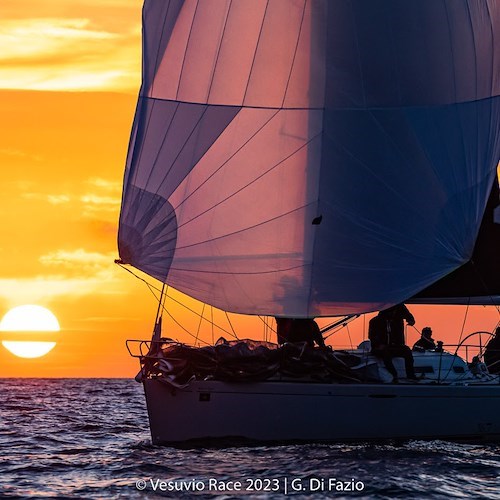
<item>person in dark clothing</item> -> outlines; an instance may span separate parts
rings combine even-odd
[[[289,335],[293,320],[292,318],[287,318],[275,317],[277,327],[276,331],[277,335],[277,341],[279,345],[281,345],[288,341]]]
[[[484,354],[484,361],[487,367],[489,372],[495,374],[500,373],[500,327],[497,327],[494,336],[490,340],[486,346]]]
[[[286,342],[306,342],[310,347],[314,347],[315,342],[319,347],[325,347],[325,343],[318,325],[314,319],[310,318],[276,318],[277,326],[277,332],[278,342],[280,345]]]
[[[387,322],[387,327],[391,337],[391,342],[395,345],[405,345],[404,330],[404,321],[406,321],[409,326],[413,326],[415,323],[415,319],[408,309],[405,304],[398,304],[390,308],[380,312],[380,313]]]
[[[422,330],[421,337],[413,346],[413,351],[419,351],[434,350],[436,349],[436,345],[432,336],[432,329],[429,327],[424,327]]]
[[[410,325],[414,325],[415,321],[413,316],[404,304],[399,304],[386,310],[380,311],[378,315],[370,320],[369,325],[369,338],[371,342],[372,353],[382,359],[386,368],[393,377],[394,382],[398,382],[398,375],[393,363],[392,359],[396,357],[400,357],[404,358],[407,378],[417,380],[414,370],[414,363],[412,353],[409,347],[405,345],[404,332],[404,319]]]

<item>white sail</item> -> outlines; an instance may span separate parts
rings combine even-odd
[[[407,299],[470,260],[500,156],[500,41],[492,36],[500,21],[500,4],[494,0],[421,0],[417,2],[345,0],[146,0],[144,7],[144,58],[143,79],[128,156],[119,233],[120,259],[204,302],[234,312],[288,316],[322,316],[376,310]]]

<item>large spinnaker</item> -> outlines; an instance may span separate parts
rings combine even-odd
[[[233,312],[290,316],[321,316],[370,311],[408,299],[466,263],[471,258],[500,157],[500,128],[499,25],[500,7],[495,0],[421,0],[417,2],[345,0],[188,0],[184,1],[146,0],[144,8],[144,57],[143,82],[128,156],[119,233],[120,259],[204,302]]]

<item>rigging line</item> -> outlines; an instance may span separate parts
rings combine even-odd
[[[189,311],[190,312],[197,316],[200,316],[199,313],[189,307],[180,301],[176,299],[171,296],[167,297],[177,304],[183,307]],[[234,336],[235,339],[239,340],[237,337],[230,332],[224,328],[214,323],[214,324],[218,329],[227,334],[230,335]]]
[[[205,308],[205,303],[203,303],[202,311],[200,316],[199,321],[198,327],[195,340],[195,346],[198,341],[199,336],[201,328],[201,325],[204,318],[203,317],[204,312]]]
[[[207,342],[201,339],[197,339],[195,335],[185,328],[182,324],[178,322],[168,310],[165,306],[163,309],[172,320],[174,323],[186,333],[190,336],[198,340],[198,342],[198,343],[202,343],[208,345],[206,346],[210,346],[211,345]]]
[[[227,311],[224,311],[228,322],[230,326],[233,333],[233,336],[238,340],[240,340],[236,334],[236,333],[231,322],[228,314]]]
[[[115,261],[115,263],[138,279],[144,282],[157,301],[158,299],[153,290],[160,292],[160,288],[158,288],[150,284],[146,280],[130,270],[123,265]],[[189,307],[185,304],[169,295],[168,297],[169,299],[179,305],[186,309],[190,312],[199,317],[199,313]],[[224,328],[214,323],[217,328],[226,334],[234,336],[238,340],[239,340],[236,336]],[[163,309],[171,318],[172,316],[168,311],[164,305]],[[184,329],[180,324],[179,326]]]
[[[162,300],[164,300],[164,295],[165,291],[166,283],[163,283],[163,285],[161,289],[160,296],[158,302],[158,307],[156,315],[155,324],[155,328],[158,323],[161,317],[162,307]]]
[[[487,296],[488,296],[491,302],[491,305],[494,306],[500,316],[500,306],[496,303],[495,302],[493,295],[491,294],[489,289],[480,272],[476,265],[474,260],[470,260],[472,266],[476,272],[476,274],[481,283],[482,284]],[[470,298],[469,296],[469,300],[470,302]]]
[[[346,327],[347,331],[350,344],[351,348],[351,349],[355,349],[354,348],[350,332],[349,326],[347,323]]]
[[[213,307],[211,304],[210,308],[211,312],[211,329],[212,341],[212,345],[216,344],[215,343],[214,336],[214,329],[213,312]]]
[[[270,337],[271,339],[271,334],[275,334],[276,330],[272,327],[268,316],[264,317],[259,315],[257,316],[264,324],[265,328],[267,332],[268,339],[265,339],[270,342],[271,342]]]
[[[470,304],[470,298],[469,296],[467,307],[466,305],[466,309],[462,326],[462,328],[459,339],[459,343],[461,342],[464,331],[468,313]]]

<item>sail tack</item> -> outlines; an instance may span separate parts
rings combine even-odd
[[[408,299],[470,261],[500,158],[500,5],[494,0],[421,0],[417,2],[345,0],[146,0],[143,11],[143,78],[127,160],[119,234],[120,259],[204,302],[233,312],[301,317],[344,314],[374,310]]]

